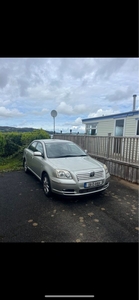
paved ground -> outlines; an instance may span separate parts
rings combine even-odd
[[[15,172],[0,173],[0,232],[1,254],[1,272],[2,276],[1,285],[1,295],[3,291],[3,299],[10,299],[13,294],[15,299],[47,299],[44,295],[94,295],[94,300],[105,299],[138,299],[137,293],[138,289],[138,251],[137,246],[139,225],[138,224],[138,186],[124,181],[112,176],[109,189],[102,195],[96,194],[86,197],[68,199],[54,196],[51,200],[44,195],[41,184],[33,175],[24,173],[24,171],[13,171]]]
[[[85,196],[67,199],[59,196],[53,196],[53,198],[48,198],[44,195],[41,184],[35,176],[31,174],[26,174],[22,171],[16,171],[4,173],[0,173],[0,242],[37,242],[41,243],[54,242],[73,242],[77,243],[84,242],[138,242],[138,233],[139,229],[138,220],[138,185],[132,184],[111,175],[110,187],[102,194],[94,194],[90,196]]]

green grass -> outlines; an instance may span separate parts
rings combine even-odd
[[[0,157],[0,172],[6,172],[10,171],[23,169],[22,157],[22,153],[19,153],[13,156],[5,157],[7,158]]]

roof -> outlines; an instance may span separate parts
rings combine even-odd
[[[103,116],[97,117],[92,118],[82,119],[82,122],[87,122],[100,120],[114,118],[112,119],[119,118],[124,118],[128,116],[139,115],[139,110],[134,110],[136,111],[130,111],[128,112],[115,114]]]
[[[38,141],[46,143],[57,143],[61,142],[61,143],[65,142],[69,142],[68,143],[72,141],[59,139],[55,139],[51,138],[53,139],[37,139],[33,140],[33,142],[36,141]]]

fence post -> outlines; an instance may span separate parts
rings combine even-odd
[[[84,149],[86,150],[87,149],[86,142],[86,134],[84,134]]]
[[[111,133],[108,133],[107,146],[107,158],[109,158],[109,154],[110,146],[110,141]]]

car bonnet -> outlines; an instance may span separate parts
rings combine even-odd
[[[49,159],[50,164],[54,167],[52,168],[62,169],[66,169],[70,171],[80,171],[92,169],[92,168],[97,169],[102,169],[102,164],[99,162],[95,160],[89,156],[85,156],[83,157],[73,157],[59,158]]]

